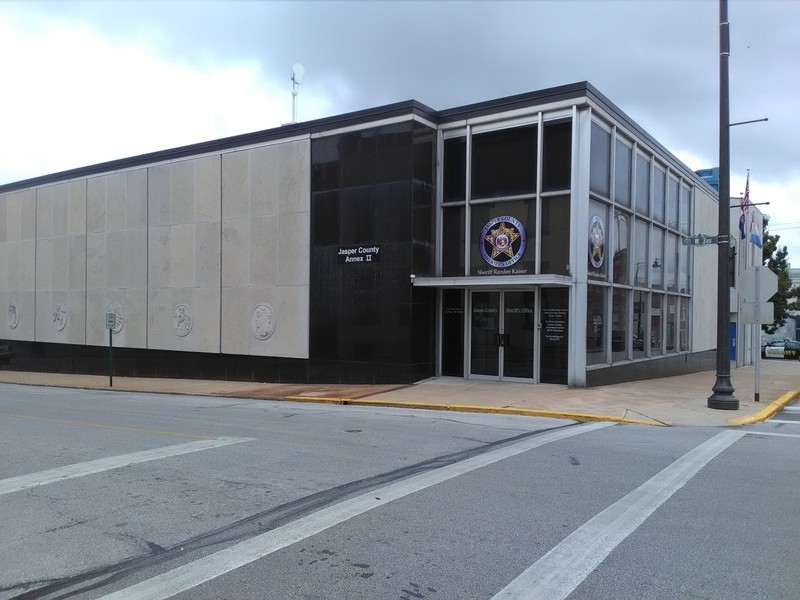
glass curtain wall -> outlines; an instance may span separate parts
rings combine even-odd
[[[665,162],[647,146],[627,136],[619,128],[595,119],[591,126],[590,189],[588,234],[587,366],[605,365],[689,351],[690,248],[681,244],[681,239],[690,235],[693,185],[691,180]]]
[[[567,275],[569,271],[571,153],[572,118],[542,119],[542,127],[538,115],[528,123],[496,129],[466,129],[446,134],[443,145],[441,221],[442,225],[441,276],[508,276],[546,273]]]

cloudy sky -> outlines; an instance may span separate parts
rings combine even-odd
[[[0,184],[113,159],[278,126],[291,120],[291,64],[302,63],[306,73],[297,105],[300,122],[413,98],[438,110],[553,86],[587,80],[694,170],[718,165],[719,7],[718,0],[477,2],[0,2]],[[800,96],[800,1],[730,1],[731,45],[730,72],[732,122],[768,117],[769,121],[731,129],[731,194],[743,194],[748,168],[752,201],[771,203],[760,208],[771,217],[771,229],[789,249],[789,260],[800,266],[800,121],[796,107]]]

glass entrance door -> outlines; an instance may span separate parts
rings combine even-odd
[[[500,338],[500,292],[472,292],[471,315],[472,322],[471,335],[471,371],[472,375],[499,376]]]
[[[471,334],[470,357],[471,375],[504,378],[533,379],[534,321],[535,291],[495,291],[487,292],[481,291],[471,293]]]
[[[502,350],[503,360],[502,377],[533,379],[534,319],[534,291],[523,292],[504,292],[503,297],[503,327],[504,337]]]

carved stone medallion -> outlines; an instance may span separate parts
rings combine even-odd
[[[250,327],[251,333],[257,338],[263,340],[267,339],[274,333],[276,325],[275,313],[273,307],[267,303],[262,303],[255,306],[251,314]]]
[[[10,303],[8,307],[7,318],[7,323],[10,329],[14,329],[18,326],[19,318],[17,311],[16,303]]]
[[[193,318],[191,308],[188,304],[182,303],[176,305],[173,311],[173,327],[175,334],[181,337],[188,335],[192,328],[193,324]]]
[[[58,331],[62,331],[65,327],[67,322],[67,309],[63,303],[56,304],[56,306],[54,311],[52,315],[52,322],[54,330]]]

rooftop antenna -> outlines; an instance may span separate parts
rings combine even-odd
[[[298,86],[302,83],[305,72],[303,65],[299,63],[295,63],[292,67],[292,75],[291,79],[292,83],[292,118],[291,123],[297,123],[297,104]]]

